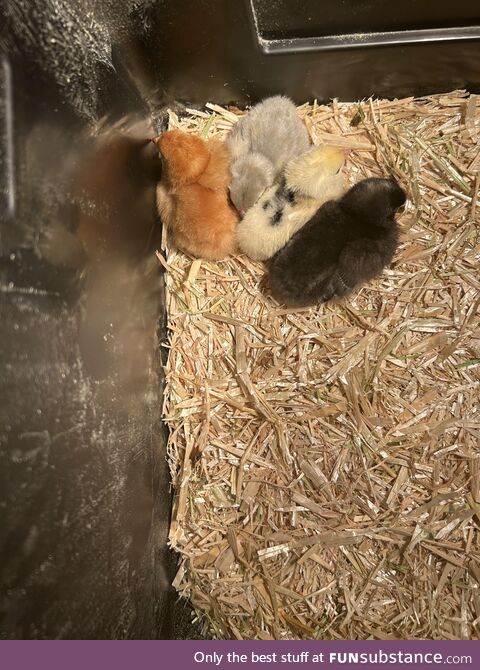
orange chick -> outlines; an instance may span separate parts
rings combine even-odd
[[[235,251],[235,232],[238,219],[238,214],[229,201],[228,190],[230,182],[230,156],[227,148],[220,140],[213,139],[206,141],[196,136],[175,129],[166,132],[153,140],[162,156],[164,173],[157,189],[157,205],[162,220],[175,247],[193,256],[211,260],[219,260]]]

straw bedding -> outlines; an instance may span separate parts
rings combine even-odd
[[[394,101],[370,100],[358,104],[304,105],[299,108],[315,144],[329,143],[350,149],[345,169],[350,184],[368,176],[394,174],[408,193],[409,205],[399,219],[402,231],[401,244],[393,266],[342,303],[288,311],[262,292],[263,265],[240,256],[218,263],[200,262],[171,251],[159,259],[165,267],[169,332],[164,417],[170,431],[168,451],[175,495],[170,541],[182,558],[174,584],[180,595],[190,599],[209,634],[219,638],[259,639],[478,638],[480,629],[480,490],[479,413],[480,331],[479,326],[480,102],[460,90],[450,94]],[[226,133],[241,112],[208,105],[206,111],[189,110],[182,118],[170,113],[170,125],[207,136]]]

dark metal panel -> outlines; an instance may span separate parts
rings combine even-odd
[[[106,109],[113,115],[145,111],[138,96],[117,80],[117,71],[93,60],[87,74],[99,89],[95,101],[85,98],[86,74],[80,73],[76,92],[64,93],[64,75],[49,70],[30,44],[24,51],[20,40],[10,51],[9,80],[1,86],[2,156],[1,167],[3,192],[0,232],[0,638],[155,638],[170,634],[174,597],[170,586],[176,563],[166,544],[171,502],[165,450],[165,431],[161,421],[162,385],[159,340],[165,337],[162,276],[152,252],[159,240],[154,198],[158,167],[148,125],[139,133],[126,122],[119,133],[104,124],[108,145],[91,141],[91,126]],[[93,230],[95,243],[90,259],[86,259],[78,238],[82,217]],[[108,254],[95,256],[105,241]],[[15,209],[11,205],[12,183],[15,190]]]
[[[373,1],[254,0],[261,20],[257,27],[249,0],[104,0],[38,0],[31,2],[9,0],[0,7],[0,51],[3,57],[0,84],[0,637],[129,637],[194,636],[190,625],[176,624],[170,584],[175,567],[166,545],[170,497],[161,415],[161,371],[158,343],[165,335],[161,278],[149,252],[155,248],[154,186],[157,164],[145,137],[153,130],[112,132],[110,145],[99,147],[88,140],[93,126],[103,117],[106,129],[123,114],[147,114],[161,127],[164,107],[178,100],[198,105],[207,102],[248,104],[275,93],[286,93],[300,103],[313,98],[352,100],[372,95],[392,97],[445,91],[456,87],[480,90],[480,63],[475,2],[433,3]],[[83,225],[88,228],[90,259],[87,263],[77,240]]]
[[[165,546],[169,498],[162,457],[162,433],[158,415],[158,385],[151,382],[151,402],[131,409],[111,378],[96,382],[86,373],[77,341],[78,324],[75,311],[48,290],[33,291],[16,283],[8,292],[2,291],[0,307],[2,314],[0,365],[2,370],[0,476],[2,522],[0,528],[1,577],[0,618],[0,637],[29,638],[115,638],[160,636],[169,578],[155,552]],[[151,524],[154,492],[162,494],[163,507],[154,528]],[[154,487],[154,467],[160,470],[161,486]]]
[[[1,637],[40,638],[146,638],[161,637],[173,563],[165,544],[171,503],[161,420],[161,386],[155,324],[161,309],[161,278],[146,260],[130,263],[123,259],[96,269],[86,266],[87,280],[81,281],[66,268],[57,268],[37,254],[39,249],[19,246],[0,258],[0,366],[3,373],[0,394],[0,575],[0,633]]]
[[[264,39],[313,38],[342,35],[362,34],[367,37],[372,33],[383,33],[430,30],[438,30],[471,26],[480,24],[480,10],[477,0],[459,0],[453,3],[448,0],[404,0],[400,3],[384,0],[249,0],[256,15],[259,31]]]
[[[393,43],[389,44],[388,35],[377,39],[375,46],[363,46],[362,40],[368,44],[368,34],[349,38],[356,41],[355,48],[338,48],[341,38],[335,35],[323,41],[321,35],[299,39],[283,38],[281,30],[271,32],[276,41],[268,42],[257,29],[249,0],[230,2],[223,0],[184,0],[181,12],[174,2],[155,3],[146,11],[151,29],[139,38],[148,57],[137,74],[147,80],[146,72],[159,73],[158,82],[168,101],[180,100],[199,105],[211,99],[223,105],[227,103],[249,104],[274,93],[286,93],[300,103],[315,98],[323,102],[333,98],[348,101],[365,98],[371,95],[393,97],[443,92],[459,87],[476,91],[480,89],[480,44],[477,25],[466,26],[464,34],[446,33],[437,41],[413,41],[393,35]],[[269,11],[268,16],[274,25],[276,3],[266,0],[257,3]],[[348,26],[349,17],[342,3],[343,12],[335,15]],[[420,35],[413,33],[409,36],[415,40]]]

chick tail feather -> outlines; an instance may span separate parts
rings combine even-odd
[[[296,306],[301,307],[329,301],[333,298],[346,293],[349,289],[337,273],[333,273],[326,271],[320,276],[317,275],[313,281],[307,277],[302,280],[297,277],[293,281],[288,278],[277,273],[270,274],[269,285],[272,295],[278,300],[289,306]]]

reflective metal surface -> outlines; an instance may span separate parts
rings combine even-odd
[[[323,50],[319,27],[307,28],[308,11],[296,17],[292,35],[284,33],[290,22],[278,0],[255,0],[265,16],[260,31],[249,0],[103,0],[4,0],[0,9],[0,421],[0,638],[148,638],[196,635],[181,605],[178,627],[170,585],[176,565],[166,546],[171,501],[161,413],[162,372],[160,342],[166,337],[162,276],[153,252],[158,244],[159,226],[155,216],[154,189],[160,166],[148,138],[162,129],[166,106],[202,105],[206,102],[248,104],[274,93],[284,92],[299,102],[314,98],[352,100],[372,95],[398,96],[439,92],[457,87],[480,88],[479,40],[420,43],[339,49],[338,36]],[[341,2],[331,18],[343,27],[345,5]],[[267,48],[264,40],[276,40],[278,49]],[[441,28],[423,22],[421,29]],[[459,24],[477,30],[474,22]]]

